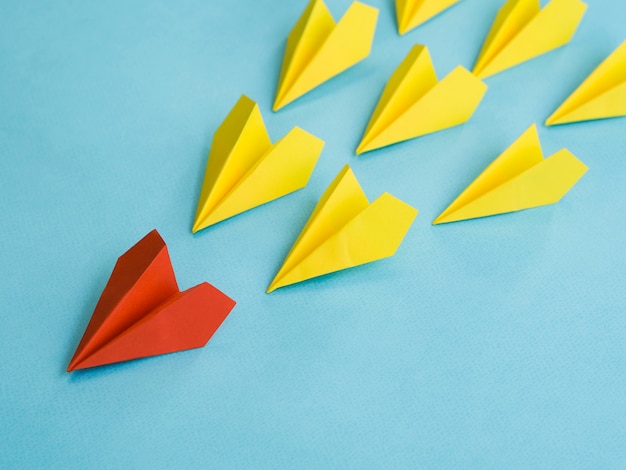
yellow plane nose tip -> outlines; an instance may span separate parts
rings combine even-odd
[[[275,112],[283,108],[286,104],[284,98],[282,94],[279,94],[276,98],[274,102],[272,107],[272,111]]]
[[[370,148],[369,143],[364,137],[362,141],[358,144],[356,151],[356,155],[360,155],[367,152],[368,152],[374,149]]]
[[[435,218],[432,222],[432,225],[438,225],[444,223],[445,223],[445,218],[444,214],[441,214]]]

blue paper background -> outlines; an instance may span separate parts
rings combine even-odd
[[[440,78],[460,63],[470,68],[502,0],[466,0],[403,38],[397,35],[392,0],[370,1],[381,9],[371,57],[277,113],[270,112],[286,37],[305,6],[305,1],[38,1],[0,2],[0,201],[2,212],[0,255],[0,468],[626,468],[626,268],[625,231],[626,119],[617,119],[545,129],[541,123],[625,37],[626,7],[622,0],[593,0],[572,44],[486,80],[490,89],[472,120],[463,126],[355,158],[354,149],[386,80],[414,43],[428,44]],[[181,289],[209,280],[239,303],[206,348],[70,374],[64,372],[118,256],[155,226],[167,242]],[[258,102],[273,140],[296,124],[326,140],[326,147],[306,189],[191,236],[190,229],[213,132],[243,92]],[[345,163],[350,163],[371,199],[386,190],[421,210],[396,257],[266,294],[265,290],[325,187]],[[547,155],[566,146],[591,169],[558,206],[432,228],[430,223],[482,169],[532,123],[536,122]],[[336,19],[348,8],[349,0],[328,0]]]

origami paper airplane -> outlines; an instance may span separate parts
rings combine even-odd
[[[517,211],[556,203],[571,189],[587,170],[586,166],[567,150],[563,149],[544,159],[536,127],[534,124],[526,131],[501,155],[489,165],[433,223],[433,225]]]
[[[488,88],[483,82],[461,66],[457,67],[442,80],[438,81],[427,46],[415,45],[392,75],[387,84],[371,117],[361,141],[356,150],[358,154],[462,124],[471,118]]]
[[[396,11],[399,35],[403,35],[409,31],[422,24],[460,1],[461,0],[396,0]]]
[[[378,13],[377,9],[359,2],[353,2],[337,25],[323,0],[311,0],[307,7],[289,35],[285,51],[273,110],[277,111],[314,88],[359,62],[369,55],[374,35]]]
[[[579,0],[552,0],[541,10],[539,0],[508,0],[499,11],[481,50],[473,71],[479,78],[485,78],[493,75],[564,45],[568,43],[574,34],[586,10],[586,4]]]
[[[324,145],[324,141],[295,126],[284,138],[272,145],[257,104],[246,96],[242,96],[215,133],[210,152],[192,231],[194,232],[300,189],[306,186]]]
[[[393,256],[419,211],[386,192],[373,202],[369,202],[350,167],[346,165],[323,194],[305,226],[268,289],[268,293],[278,288],[337,271]]]
[[[626,116],[626,40],[612,54],[607,57],[558,109],[548,118],[545,125],[552,125],[622,116]]]
[[[166,245],[156,230],[153,230],[123,255],[119,259],[98,302],[88,326],[67,369],[71,371],[140,358],[170,353],[204,346],[219,327],[236,303],[220,291],[206,282],[182,292],[178,288]]]

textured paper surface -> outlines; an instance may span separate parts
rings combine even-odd
[[[416,42],[428,44],[438,75],[444,77],[460,64],[470,69],[502,0],[465,0],[400,38],[392,0],[367,0],[381,12],[370,57],[276,113],[271,112],[287,35],[306,6],[306,1],[53,1],[0,1],[0,240],[0,357],[1,469],[389,469],[620,469],[625,461],[626,367],[624,356],[626,262],[623,176],[626,172],[624,119],[613,119],[547,128],[541,124],[624,39],[623,0],[594,0],[570,44],[488,79],[489,90],[471,120],[461,126],[355,157],[354,152],[388,78]],[[238,301],[237,306],[204,348],[68,373],[66,368],[119,256],[155,226],[166,241],[181,289],[206,280]],[[257,101],[273,143],[297,125],[327,142],[306,188],[194,234],[190,233],[213,135],[243,93]],[[387,191],[421,211],[394,257],[264,293],[329,183],[348,162],[370,200]],[[558,204],[506,215],[433,227],[431,221],[534,122],[546,156],[566,147],[591,169]],[[351,1],[327,0],[334,18],[341,18]]]

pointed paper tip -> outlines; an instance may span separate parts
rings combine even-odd
[[[281,273],[279,272],[276,276],[271,282],[266,291],[266,294],[268,294],[283,286],[284,285],[281,285],[279,280],[279,276]]]
[[[481,61],[477,61],[472,70],[471,73],[481,80],[483,80],[489,76],[491,76],[489,74],[485,74],[484,71],[485,71],[485,67],[479,62]]]
[[[191,229],[192,233],[194,233],[194,234],[201,230],[203,228],[199,222],[197,220],[193,225]]]
[[[77,369],[77,361],[73,358],[70,362],[67,368],[67,371],[68,373],[73,371]]]
[[[447,220],[449,216],[450,215],[445,212],[447,211],[444,211],[438,216],[433,220],[432,225],[436,225],[445,224],[451,222],[450,220]]]
[[[374,149],[369,148],[368,143],[366,143],[365,138],[359,143],[359,145],[357,147],[356,152],[355,150],[356,155],[360,155]]]
[[[398,17],[397,20],[397,24],[398,34],[401,36],[405,35],[411,28],[408,27],[409,21],[406,17],[405,15],[403,18]]]
[[[289,104],[284,102],[284,100],[281,95],[277,95],[277,96],[273,104],[272,109],[273,112],[276,112],[281,109],[287,104]]]
[[[553,114],[545,121],[545,125],[547,126],[551,126],[557,124],[557,119],[556,119],[554,114]]]
[[[447,224],[455,221],[451,220],[446,220],[443,218],[438,218],[434,220],[431,225],[434,226],[438,225]]]
[[[212,214],[214,213],[210,212],[202,221],[199,220],[195,222],[192,228],[192,233],[196,233],[209,227],[220,221],[221,220],[216,221]]]
[[[77,350],[74,354],[69,363],[67,367],[67,372],[71,372],[75,370],[80,369],[80,364],[84,359],[83,355]]]

